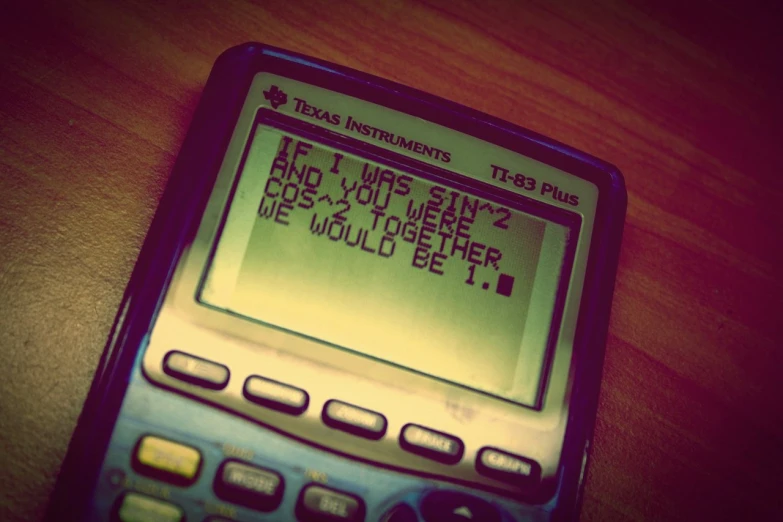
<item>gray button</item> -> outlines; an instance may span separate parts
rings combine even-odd
[[[403,427],[400,437],[400,444],[403,449],[423,456],[435,460],[450,464],[458,462],[462,457],[464,446],[461,440],[450,435],[413,424],[409,424]]]
[[[476,465],[478,471],[483,475],[510,483],[528,486],[535,486],[539,482],[541,470],[539,464],[530,459],[492,448],[483,448],[478,455]]]
[[[298,519],[310,522],[332,522],[337,521],[360,522],[364,521],[366,509],[364,503],[359,497],[327,488],[317,485],[308,485],[301,491],[296,508]]]
[[[221,465],[218,471],[214,485],[215,495],[224,500],[262,511],[271,511],[277,508],[282,500],[284,485],[281,475],[271,470],[233,460],[228,460]]]
[[[338,429],[351,433],[355,435],[376,440],[382,438],[386,431],[387,422],[385,417],[379,413],[368,410],[339,401],[335,400],[330,400],[325,405],[322,416],[323,421],[329,426]]]
[[[304,390],[269,379],[258,376],[251,376],[246,380],[244,388],[244,395],[248,400],[266,407],[294,415],[299,415],[306,410],[309,402],[309,396]]]
[[[222,389],[227,385],[229,378],[229,371],[226,366],[178,351],[171,351],[166,356],[163,363],[163,368],[166,374],[183,381],[206,388],[217,390]]]

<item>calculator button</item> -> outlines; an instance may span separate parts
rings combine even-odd
[[[400,444],[402,448],[410,452],[438,461],[449,464],[457,463],[461,459],[464,449],[462,441],[455,437],[414,424],[408,424],[401,430],[400,440]]]
[[[117,518],[120,522],[180,522],[184,521],[184,511],[177,505],[144,495],[131,492],[122,496],[116,512]]]
[[[428,494],[423,500],[421,506],[421,514],[426,522],[471,522],[475,521],[486,522],[501,522],[501,516],[498,510],[485,500],[468,494],[450,491],[435,491]]]
[[[178,351],[170,351],[164,359],[163,366],[164,372],[170,376],[189,383],[202,387],[215,390],[223,389],[227,385],[229,378],[229,371],[227,367],[223,365]]]
[[[534,486],[539,482],[541,471],[540,466],[534,461],[529,459],[492,448],[483,448],[478,455],[476,463],[476,467],[479,473],[488,477],[503,481],[508,483],[526,486]]]
[[[147,435],[141,438],[137,444],[133,460],[133,468],[141,474],[177,485],[184,486],[192,484],[196,481],[202,462],[201,453],[195,448],[151,435]]]
[[[272,511],[280,505],[284,490],[284,482],[282,476],[272,470],[233,460],[223,461],[219,468],[213,486],[216,495],[223,500],[248,507],[260,511]]]
[[[324,407],[322,417],[324,423],[331,427],[345,431],[356,435],[375,440],[380,439],[385,434],[387,426],[386,418],[381,414],[342,402],[335,400],[329,400]]]
[[[364,521],[366,509],[364,503],[360,498],[353,495],[316,485],[308,485],[300,493],[296,508],[297,518],[303,522],[336,522],[340,521],[357,522]]]
[[[258,376],[251,376],[246,380],[243,393],[246,399],[257,404],[280,411],[294,415],[300,415],[306,410],[309,402],[309,396],[304,390],[269,379]]]

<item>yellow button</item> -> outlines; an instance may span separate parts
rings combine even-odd
[[[143,465],[166,473],[175,475],[189,481],[194,479],[198,473],[201,461],[201,453],[195,448],[153,436],[144,436],[139,443],[136,457],[138,462]]]
[[[183,511],[179,506],[150,497],[136,493],[129,493],[124,496],[118,512],[118,517],[121,522],[179,522],[183,520]]]

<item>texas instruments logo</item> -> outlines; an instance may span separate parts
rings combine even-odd
[[[276,86],[277,85],[272,85],[269,90],[264,91],[264,96],[270,103],[275,110],[281,105],[287,104],[288,99],[287,94]]]

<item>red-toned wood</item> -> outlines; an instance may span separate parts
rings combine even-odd
[[[136,1],[71,1],[3,6],[0,16],[0,342],[4,372],[0,386],[0,520],[28,521],[41,517],[123,291],[210,68],[218,53],[235,44],[255,40],[301,52],[406,84],[525,126],[616,164],[625,173],[629,194],[628,214],[610,331],[592,462],[588,472],[583,521],[783,520],[780,486],[783,475],[783,247],[783,190],[780,8],[768,2],[552,1],[258,1]]]

